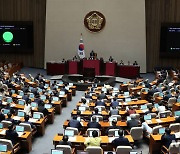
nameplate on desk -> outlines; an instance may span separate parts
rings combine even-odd
[[[25,133],[23,132],[17,132],[19,138],[20,137]]]
[[[119,138],[117,137],[110,137],[108,139],[110,144],[114,139]]]
[[[71,142],[75,142],[76,140],[76,136],[72,137],[69,137],[69,141]]]
[[[21,120],[22,117],[16,116],[13,117],[14,120],[19,120],[17,121]]]
[[[5,135],[6,131],[4,128],[0,133],[1,135]]]
[[[32,122],[37,122],[38,119],[35,119],[31,118],[27,121]]]

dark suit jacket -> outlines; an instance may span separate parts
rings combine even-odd
[[[67,145],[72,146],[71,142],[67,141],[68,142],[64,142],[62,139],[59,143],[59,145]]]
[[[103,93],[101,94],[99,94],[98,99],[106,99],[106,95]]]
[[[101,125],[97,122],[88,122],[88,123],[87,127],[90,128],[96,128],[100,129],[101,127]]]
[[[133,127],[138,127],[139,123],[139,121],[135,119],[130,119],[132,120],[127,121],[127,126],[129,130]]]
[[[112,107],[115,107],[119,106],[119,102],[117,101],[113,101],[111,104]]]
[[[48,115],[48,111],[45,107],[44,109],[44,106],[39,106],[38,108],[38,112],[41,112],[45,115],[43,116],[47,116]]]
[[[16,131],[12,130],[6,130],[5,137],[7,139],[11,140],[13,145],[17,143],[18,135]]]
[[[78,128],[78,129],[82,128],[82,127],[81,123],[77,120],[72,119],[71,121],[70,119],[68,126],[71,127]]]
[[[97,101],[96,104],[96,106],[105,106],[105,102],[101,101]]]
[[[176,139],[174,134],[169,134],[171,135],[164,134],[163,136],[162,134],[161,141],[162,141],[162,145],[163,145],[167,148],[169,148],[170,143],[171,145],[172,140],[175,140]]]
[[[118,146],[131,146],[127,138],[124,137],[120,137],[115,139],[112,141],[113,146],[117,147]]]

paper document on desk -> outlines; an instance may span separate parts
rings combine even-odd
[[[147,125],[148,124],[152,124],[152,121],[150,120],[146,120]]]
[[[14,120],[18,120],[18,122],[21,118],[22,117],[14,116],[13,118]]]
[[[66,95],[59,95],[59,97],[64,97]]]
[[[84,122],[80,122],[82,126],[84,126],[83,123]]]
[[[176,132],[178,133],[175,133],[175,137],[179,139],[180,137],[180,132]]]
[[[30,84],[34,84],[34,82],[27,82]]]
[[[160,119],[156,119],[157,122],[160,123],[163,121]]]
[[[11,104],[10,107],[15,107],[17,105],[15,104]]]
[[[148,111],[148,110],[149,109],[145,109],[141,111],[144,113]]]
[[[38,119],[35,119],[31,118],[27,121],[32,122],[37,122]]]
[[[21,99],[23,97],[19,95],[18,94],[16,98],[19,99]]]
[[[7,102],[3,101],[2,104],[3,105],[7,105]]]
[[[115,139],[119,137],[109,137],[109,143],[110,143]]]
[[[22,136],[24,132],[17,132],[19,138],[20,137]]]
[[[75,142],[76,140],[76,136],[72,137],[69,137],[69,141],[71,142]]]
[[[5,135],[6,131],[4,128],[0,133],[1,135]]]

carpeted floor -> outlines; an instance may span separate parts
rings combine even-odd
[[[63,133],[63,124],[66,119],[70,119],[71,113],[71,112],[76,106],[76,104],[84,94],[85,93],[81,91],[77,91],[75,98],[74,96],[71,102],[68,102],[68,106],[64,108],[63,107],[62,114],[60,115],[56,115],[55,117],[54,124],[47,124],[45,130],[45,135],[41,137],[35,137],[33,140],[32,147],[32,152],[31,150],[30,154],[51,154],[51,149],[55,148],[53,146],[53,137],[58,133]],[[49,79],[52,77],[47,75],[46,76],[46,71],[42,69],[28,68],[22,68],[20,73],[29,74],[30,74],[33,76],[34,76],[38,73],[44,74],[45,78]],[[140,152],[142,151],[143,154],[148,154],[149,150],[148,144],[147,141],[142,140],[140,144],[140,147],[136,149],[134,149],[135,151]],[[146,79],[150,79],[148,80],[151,81],[154,79],[154,74],[150,73],[146,73],[148,74],[141,74],[141,78],[142,77]],[[115,87],[119,87],[119,83],[116,83]]]

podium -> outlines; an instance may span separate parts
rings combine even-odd
[[[66,64],[64,63],[60,63],[54,62],[56,63],[48,62],[46,64],[47,74],[50,75],[61,75],[65,74],[66,70],[66,68],[65,70]]]
[[[116,76],[116,71],[117,63],[115,62],[106,62],[105,65],[105,75],[114,76]]]
[[[68,74],[78,74],[78,61],[68,61]]]
[[[95,60],[93,59],[88,59],[90,60],[84,59],[83,62],[83,71],[85,67],[86,68],[95,68],[95,75],[100,75],[100,60],[96,59]]]

